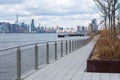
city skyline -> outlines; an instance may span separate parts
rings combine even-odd
[[[96,19],[93,19],[90,24],[91,25],[89,25],[86,27],[82,25],[79,25],[75,27],[66,27],[57,25],[52,27],[44,26],[39,24],[39,26],[35,26],[35,24],[34,19],[32,19],[30,24],[26,24],[25,22],[19,23],[19,19],[17,15],[16,18],[16,20],[14,24],[8,23],[10,22],[0,22],[0,33],[51,33],[66,32],[70,33],[77,32],[81,32],[79,33],[83,32],[81,33],[89,31],[87,32],[96,32],[98,30],[98,26],[97,21]]]
[[[19,22],[24,22],[28,24],[32,23],[31,22],[31,19],[34,19],[35,21],[35,26],[39,25],[39,22],[42,25],[51,27],[54,26],[58,25],[68,27],[75,27],[79,25],[81,25],[88,26],[88,25],[91,21],[91,20],[95,18],[96,19],[99,21],[100,17],[98,13],[97,13],[95,9],[95,5],[93,1],[94,0],[48,0],[16,0],[3,0],[5,1],[0,1],[0,14],[1,12],[0,18],[0,22],[7,22],[14,23],[16,19],[16,15],[20,16],[19,17]]]

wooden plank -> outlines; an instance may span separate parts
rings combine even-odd
[[[40,74],[40,77],[44,77],[44,76],[47,76],[50,73],[63,64],[67,63],[63,61],[69,61],[70,58],[72,60],[73,54],[71,54],[68,56],[63,57],[63,58],[55,62],[46,66],[47,66],[42,69],[38,71],[36,73],[30,76],[28,78],[26,78],[26,80],[29,80],[37,76],[39,77]],[[38,75],[39,74],[39,75]]]
[[[72,80],[81,80],[82,77],[84,73],[84,69],[83,71],[84,67],[84,63],[85,59],[82,63],[82,64],[78,70],[72,78]]]
[[[74,77],[73,76],[72,80],[81,80],[82,76],[83,76],[84,72],[80,72],[78,69],[78,71]]]
[[[79,80],[91,80],[92,76],[92,73],[84,73],[81,79]]]
[[[111,80],[120,80],[120,78],[118,74],[112,74],[111,72],[110,76]]]
[[[101,73],[101,80],[110,80],[110,76],[109,73]]]
[[[86,68],[86,61],[89,55],[93,48],[94,43],[90,42],[89,44],[81,48],[77,51],[76,51],[69,55],[64,57],[61,59],[51,64],[50,64],[44,68],[36,72],[38,73],[34,74],[33,75],[30,79],[30,77],[24,80],[80,80],[78,79],[83,80],[90,80],[92,76],[92,73],[84,73],[84,71]]]
[[[100,73],[92,73],[92,77],[91,80],[100,80]]]
[[[52,65],[51,69],[53,70],[49,71],[49,68],[45,69],[50,72],[46,74],[46,71],[43,71],[42,75],[41,73],[42,79],[43,80],[50,80],[57,74],[65,68],[65,66],[69,65],[75,58],[74,56],[64,61],[62,61],[62,63],[58,65],[52,64],[50,65]],[[70,59],[70,60],[69,61],[69,59]],[[67,61],[67,62],[66,63],[66,61]],[[46,76],[47,76],[47,77],[46,78]]]
[[[83,64],[82,62],[85,60],[83,58],[85,57],[82,57],[82,60],[80,57],[77,63],[76,61],[76,65],[74,66],[73,67],[67,74],[67,75],[64,76],[63,80],[71,80],[77,71],[81,68],[82,68]]]
[[[76,65],[78,65],[78,61],[81,62],[82,55],[80,58],[80,56],[76,56],[75,58],[76,59],[72,61],[74,62],[71,62],[66,68],[65,66],[65,70],[64,68],[60,73],[58,73],[57,77],[56,75],[54,79],[51,80],[62,80],[60,79],[65,80],[67,79],[63,79],[68,73],[69,75],[69,73],[72,69],[76,69],[73,67]]]

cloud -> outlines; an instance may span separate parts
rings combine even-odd
[[[82,25],[88,25],[90,21],[94,18],[95,18],[99,19],[100,17],[96,12],[94,9],[95,5],[93,1],[94,0],[23,0],[6,0],[2,1],[2,0],[0,2],[3,5],[0,5],[0,13],[1,13],[0,17],[0,21],[7,21],[15,22],[14,19],[17,14],[18,14],[20,19],[19,21],[23,21],[29,24],[30,24],[31,20],[31,19],[35,19],[35,23],[38,25],[39,23],[50,26],[54,26],[58,24],[58,25],[67,26],[76,26],[81,24]]]
[[[0,0],[0,4],[2,5],[3,4],[18,4],[23,3],[21,2],[25,0]]]

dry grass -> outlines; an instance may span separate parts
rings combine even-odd
[[[100,32],[101,36],[99,40],[97,42],[95,48],[93,52],[93,54],[91,58],[93,60],[101,60],[99,59],[108,60],[120,60],[120,40],[118,38],[110,39],[108,36],[109,31],[104,31],[106,30]]]

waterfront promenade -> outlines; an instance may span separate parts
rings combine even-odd
[[[91,73],[86,72],[86,68],[87,60],[90,54],[94,47],[96,40],[99,37],[94,38],[90,43],[89,43],[83,47],[72,53],[64,57],[59,60],[56,61],[56,62],[49,64],[45,67],[26,77],[25,80],[120,80],[120,74],[114,73],[93,73],[89,72]]]

